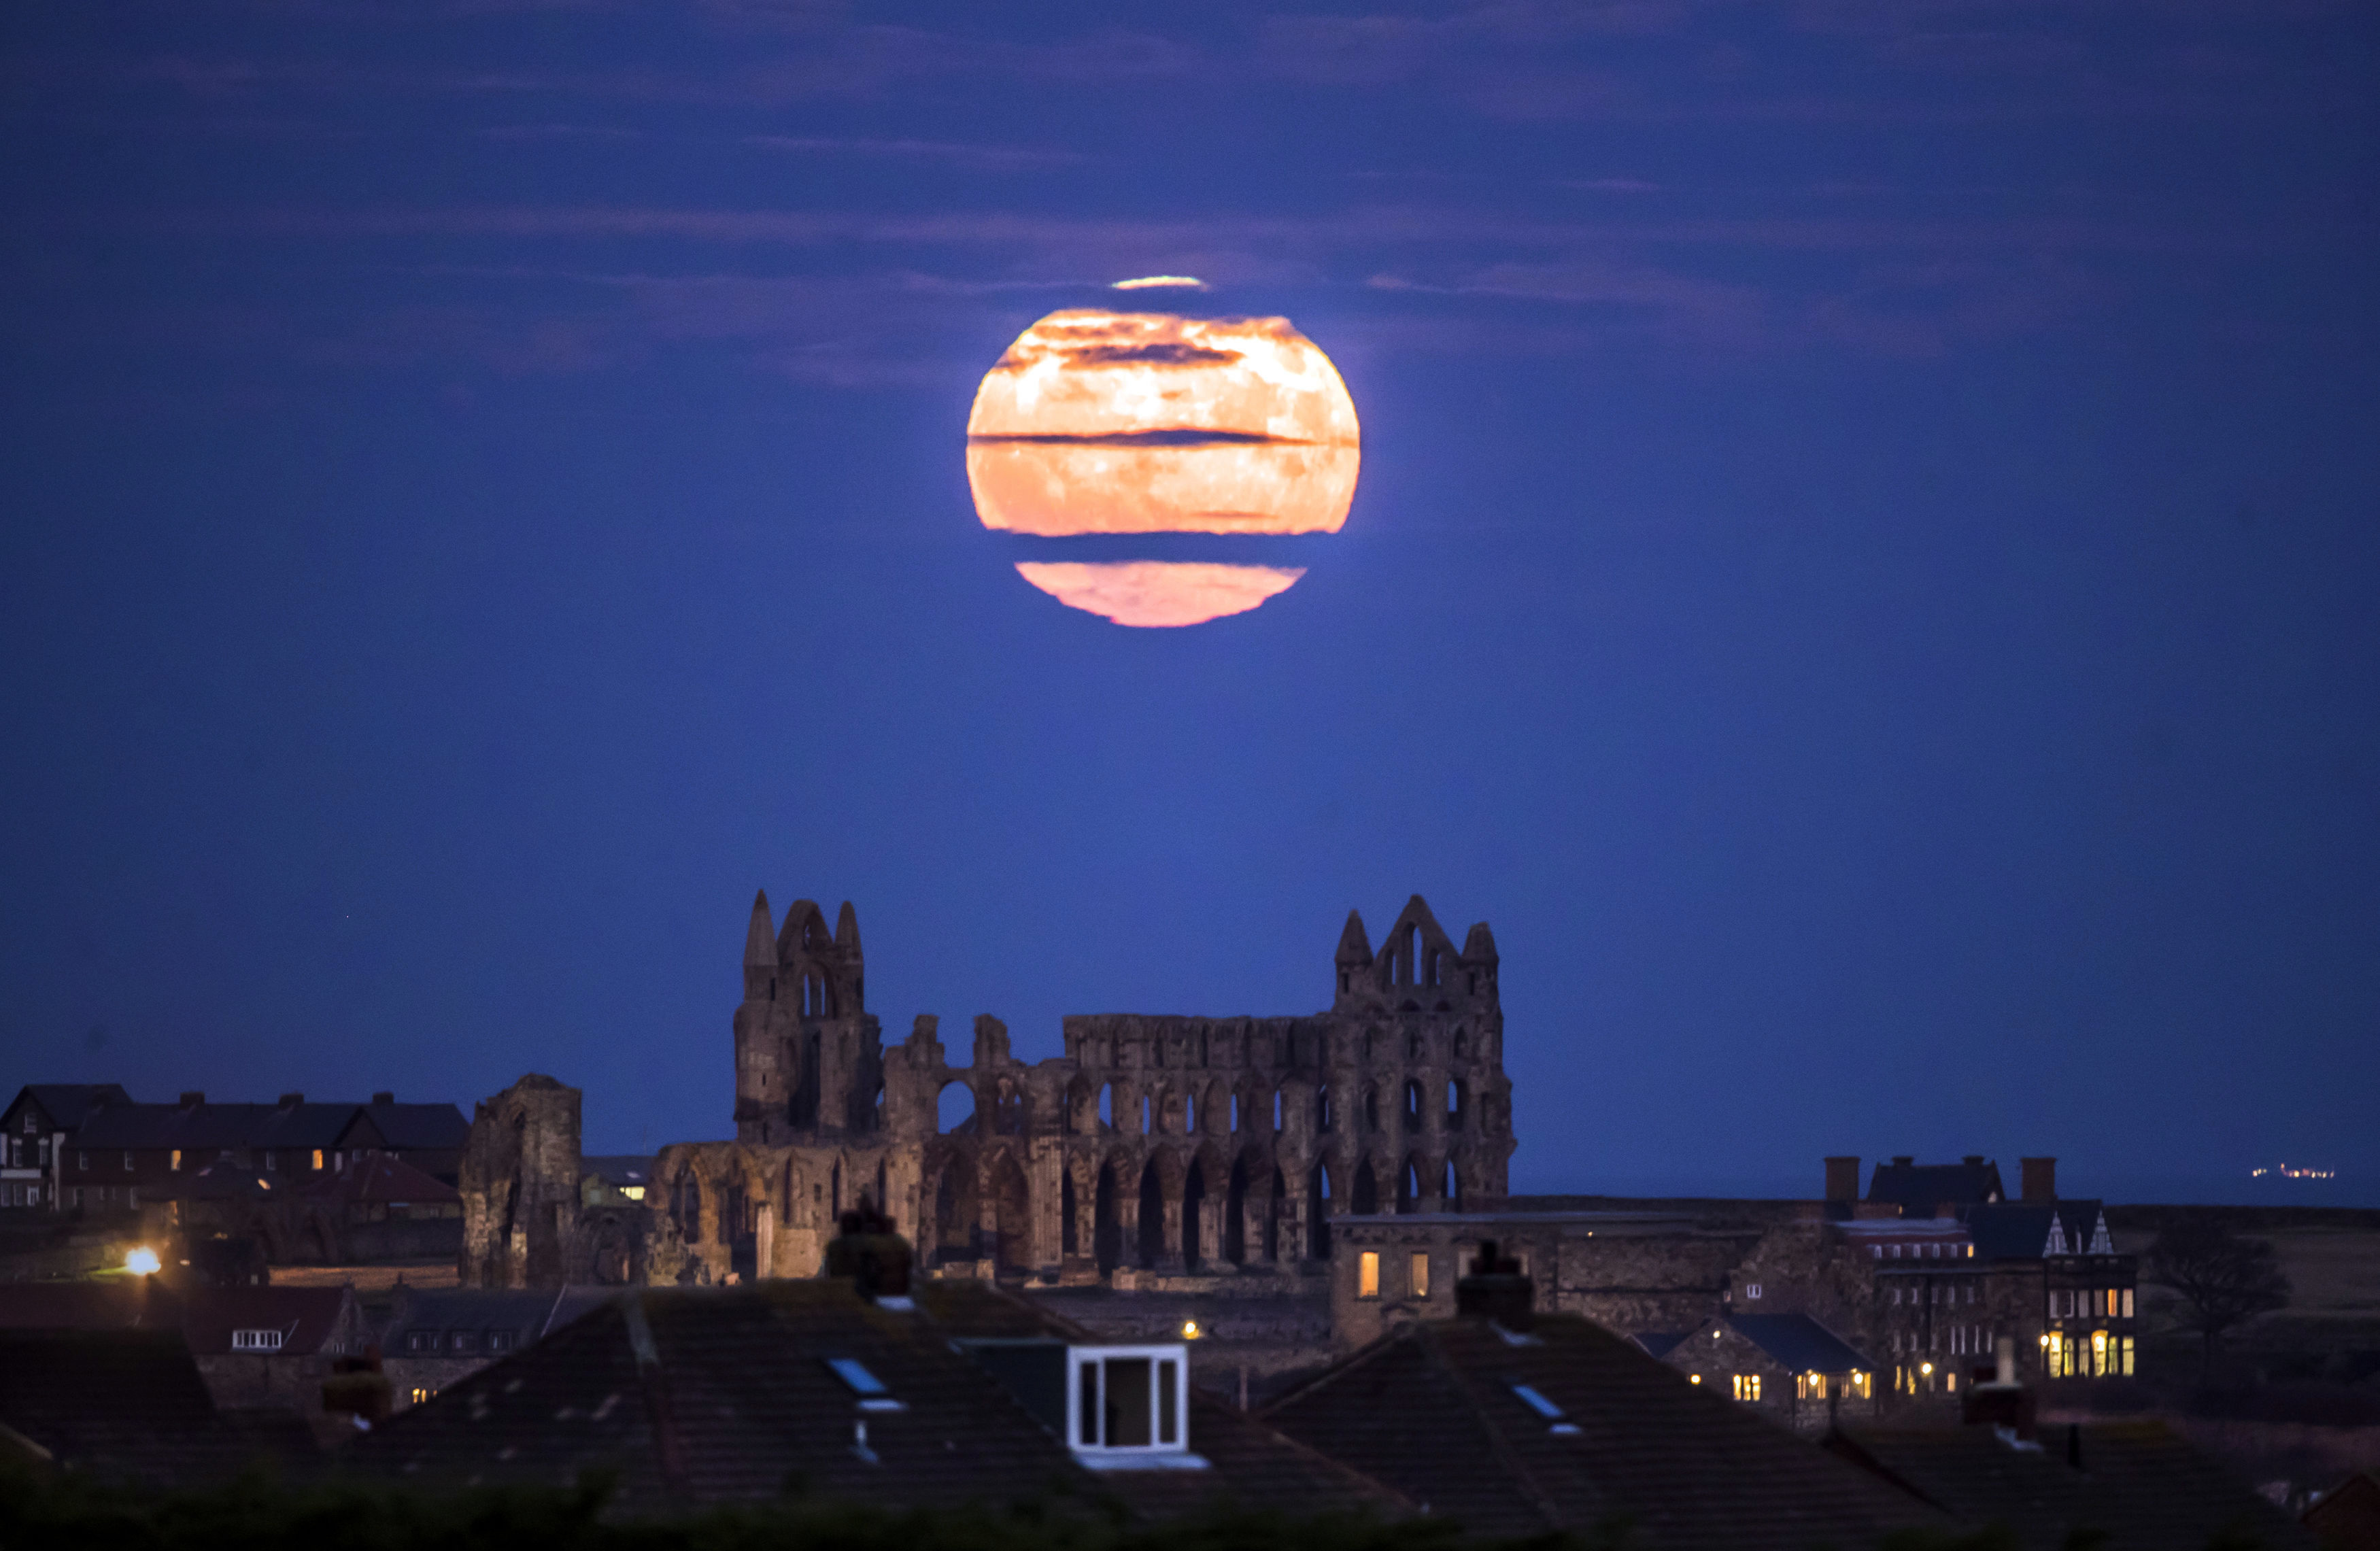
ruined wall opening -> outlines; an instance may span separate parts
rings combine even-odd
[[[992,1164],[987,1191],[989,1212],[985,1247],[999,1271],[1013,1274],[1031,1271],[1030,1202],[1026,1181],[1014,1157],[1002,1153]]]
[[[1421,1174],[1416,1161],[1409,1158],[1399,1174],[1395,1210],[1402,1215],[1415,1211],[1422,1194]]]
[[[1183,1254],[1185,1267],[1195,1273],[1199,1267],[1202,1253],[1209,1247],[1201,1243],[1201,1219],[1207,1189],[1203,1161],[1193,1159],[1184,1183],[1182,1214]]]
[[[1061,1174],[1061,1256],[1071,1257],[1080,1254],[1078,1193],[1074,1171],[1069,1168]]]
[[[1331,1181],[1327,1162],[1317,1161],[1308,1181],[1308,1197],[1307,1248],[1309,1258],[1326,1261],[1330,1255],[1330,1208],[1331,1198]]]
[[[1452,1211],[1460,1210],[1462,1195],[1458,1175],[1453,1160],[1449,1158],[1443,1168],[1443,1187],[1441,1192],[1446,1210]]]
[[[1111,1272],[1122,1263],[1122,1232],[1117,1197],[1116,1171],[1112,1163],[1102,1163],[1097,1176],[1094,1193],[1094,1254],[1098,1267],[1102,1275]]]
[[[1353,1177],[1350,1207],[1351,1212],[1357,1215],[1372,1215],[1378,1211],[1378,1190],[1373,1169],[1369,1161],[1358,1163]]]
[[[1318,1133],[1331,1132],[1334,1128],[1334,1119],[1330,1087],[1325,1084],[1317,1088],[1315,1106],[1315,1118],[1316,1129]]]
[[[1099,1130],[1108,1131],[1113,1128],[1113,1084],[1102,1084],[1098,1094],[1096,1116]]]
[[[1448,1081],[1446,1094],[1446,1128],[1450,1131],[1459,1131],[1463,1123],[1466,1096],[1464,1083],[1458,1079]]]
[[[1408,1080],[1404,1085],[1404,1104],[1403,1129],[1408,1133],[1417,1133],[1423,1130],[1424,1099],[1422,1087],[1417,1081]]]
[[[1226,1262],[1236,1265],[1245,1264],[1247,1257],[1245,1221],[1248,1201],[1249,1172],[1246,1159],[1241,1158],[1233,1161],[1227,1187],[1222,1225],[1222,1257]]]
[[[1138,1263],[1144,1268],[1154,1269],[1164,1254],[1164,1195],[1162,1182],[1157,1163],[1153,1159],[1144,1168],[1140,1181],[1137,1244]]]
[[[937,1105],[938,1132],[944,1134],[974,1131],[972,1123],[976,1116],[976,1097],[972,1088],[963,1080],[952,1079],[944,1083],[938,1095]]]
[[[1366,1133],[1377,1133],[1380,1129],[1379,1101],[1377,1088],[1366,1088],[1363,1097],[1364,1129]]]

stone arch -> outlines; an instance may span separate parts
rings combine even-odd
[[[1328,1260],[1330,1255],[1330,1214],[1335,1203],[1332,1179],[1328,1160],[1318,1158],[1307,1180],[1307,1257],[1316,1260]]]
[[[1373,1084],[1365,1089],[1362,1101],[1363,1114],[1363,1130],[1366,1134],[1377,1133],[1380,1129],[1379,1097],[1378,1086]]]
[[[991,1134],[1004,1136],[1024,1136],[1027,1131],[1029,1109],[1027,1096],[1014,1075],[1003,1073],[991,1080]]]
[[[975,1154],[969,1149],[944,1145],[929,1152],[920,1197],[926,1232],[922,1234],[936,1266],[980,1258],[978,1238],[980,1215],[980,1172]]]
[[[1426,1161],[1418,1154],[1409,1155],[1398,1172],[1395,1208],[1398,1213],[1404,1214],[1416,1211],[1427,1188],[1425,1181],[1430,1177],[1425,1169]]]
[[[1185,1120],[1186,1094],[1172,1085],[1159,1087],[1156,1097],[1156,1130],[1158,1133],[1175,1136],[1187,1134]]]
[[[1093,1185],[1093,1252],[1096,1266],[1104,1277],[1123,1264],[1123,1245],[1121,1202],[1124,1185],[1126,1163],[1118,1153],[1098,1161]]]
[[[1403,1084],[1402,1131],[1408,1134],[1418,1134],[1425,1126],[1426,1097],[1422,1084],[1418,1080],[1410,1078]]]
[[[978,1117],[977,1096],[973,1087],[963,1078],[951,1074],[938,1085],[936,1098],[937,1133],[944,1135],[972,1135],[981,1129],[975,1123]]]
[[[1315,1094],[1315,1130],[1318,1134],[1327,1134],[1334,1130],[1336,1118],[1333,1110],[1331,1091],[1329,1084],[1325,1083],[1317,1086]]]
[[[1454,1159],[1450,1157],[1443,1165],[1443,1178],[1441,1194],[1445,1209],[1451,1211],[1460,1210],[1463,1194],[1458,1170]]]
[[[1099,1125],[1098,1097],[1086,1075],[1078,1073],[1067,1084],[1061,1109],[1062,1129],[1065,1134],[1092,1134]]]
[[[1449,1078],[1446,1087],[1446,1105],[1445,1126],[1450,1133],[1461,1132],[1468,1110],[1467,1085],[1461,1078]]]

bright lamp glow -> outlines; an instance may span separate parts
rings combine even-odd
[[[156,1273],[161,1267],[160,1258],[154,1250],[144,1246],[136,1246],[127,1255],[126,1269],[132,1274],[145,1276]]]
[[[1196,1320],[1184,1321],[1182,1329],[1182,1336],[1186,1340],[1194,1340],[1201,1338],[1202,1330]]]

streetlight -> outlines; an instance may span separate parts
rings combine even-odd
[[[1183,1339],[1186,1340],[1195,1340],[1201,1338],[1202,1332],[1196,1319],[1184,1321],[1181,1332]]]
[[[126,1259],[126,1268],[128,1272],[140,1276],[154,1275],[161,1267],[160,1258],[154,1250],[146,1246],[136,1246],[129,1251]]]

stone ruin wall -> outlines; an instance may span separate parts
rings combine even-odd
[[[1310,1017],[1067,1016],[1062,1056],[1029,1064],[1016,1060],[999,1019],[977,1018],[968,1065],[953,1065],[930,1015],[889,1050],[865,1004],[864,954],[849,903],[831,932],[818,905],[799,901],[775,928],[764,896],[756,902],[744,954],[744,999],[734,1016],[736,1140],[663,1147],[631,1247],[621,1246],[622,1222],[570,1221],[577,1169],[577,1091],[532,1078],[481,1106],[465,1166],[467,1286],[551,1285],[553,1278],[692,1283],[817,1274],[839,1214],[864,1196],[887,1206],[929,1272],[1126,1285],[1148,1275],[1314,1274],[1329,1257],[1330,1220],[1353,1211],[1431,1210],[1504,1194],[1512,1140],[1493,936],[1481,924],[1458,950],[1415,895],[1376,951],[1352,912],[1335,957],[1332,1007]],[[953,1084],[966,1090],[973,1114],[947,1132],[937,1120],[942,1095]]]

